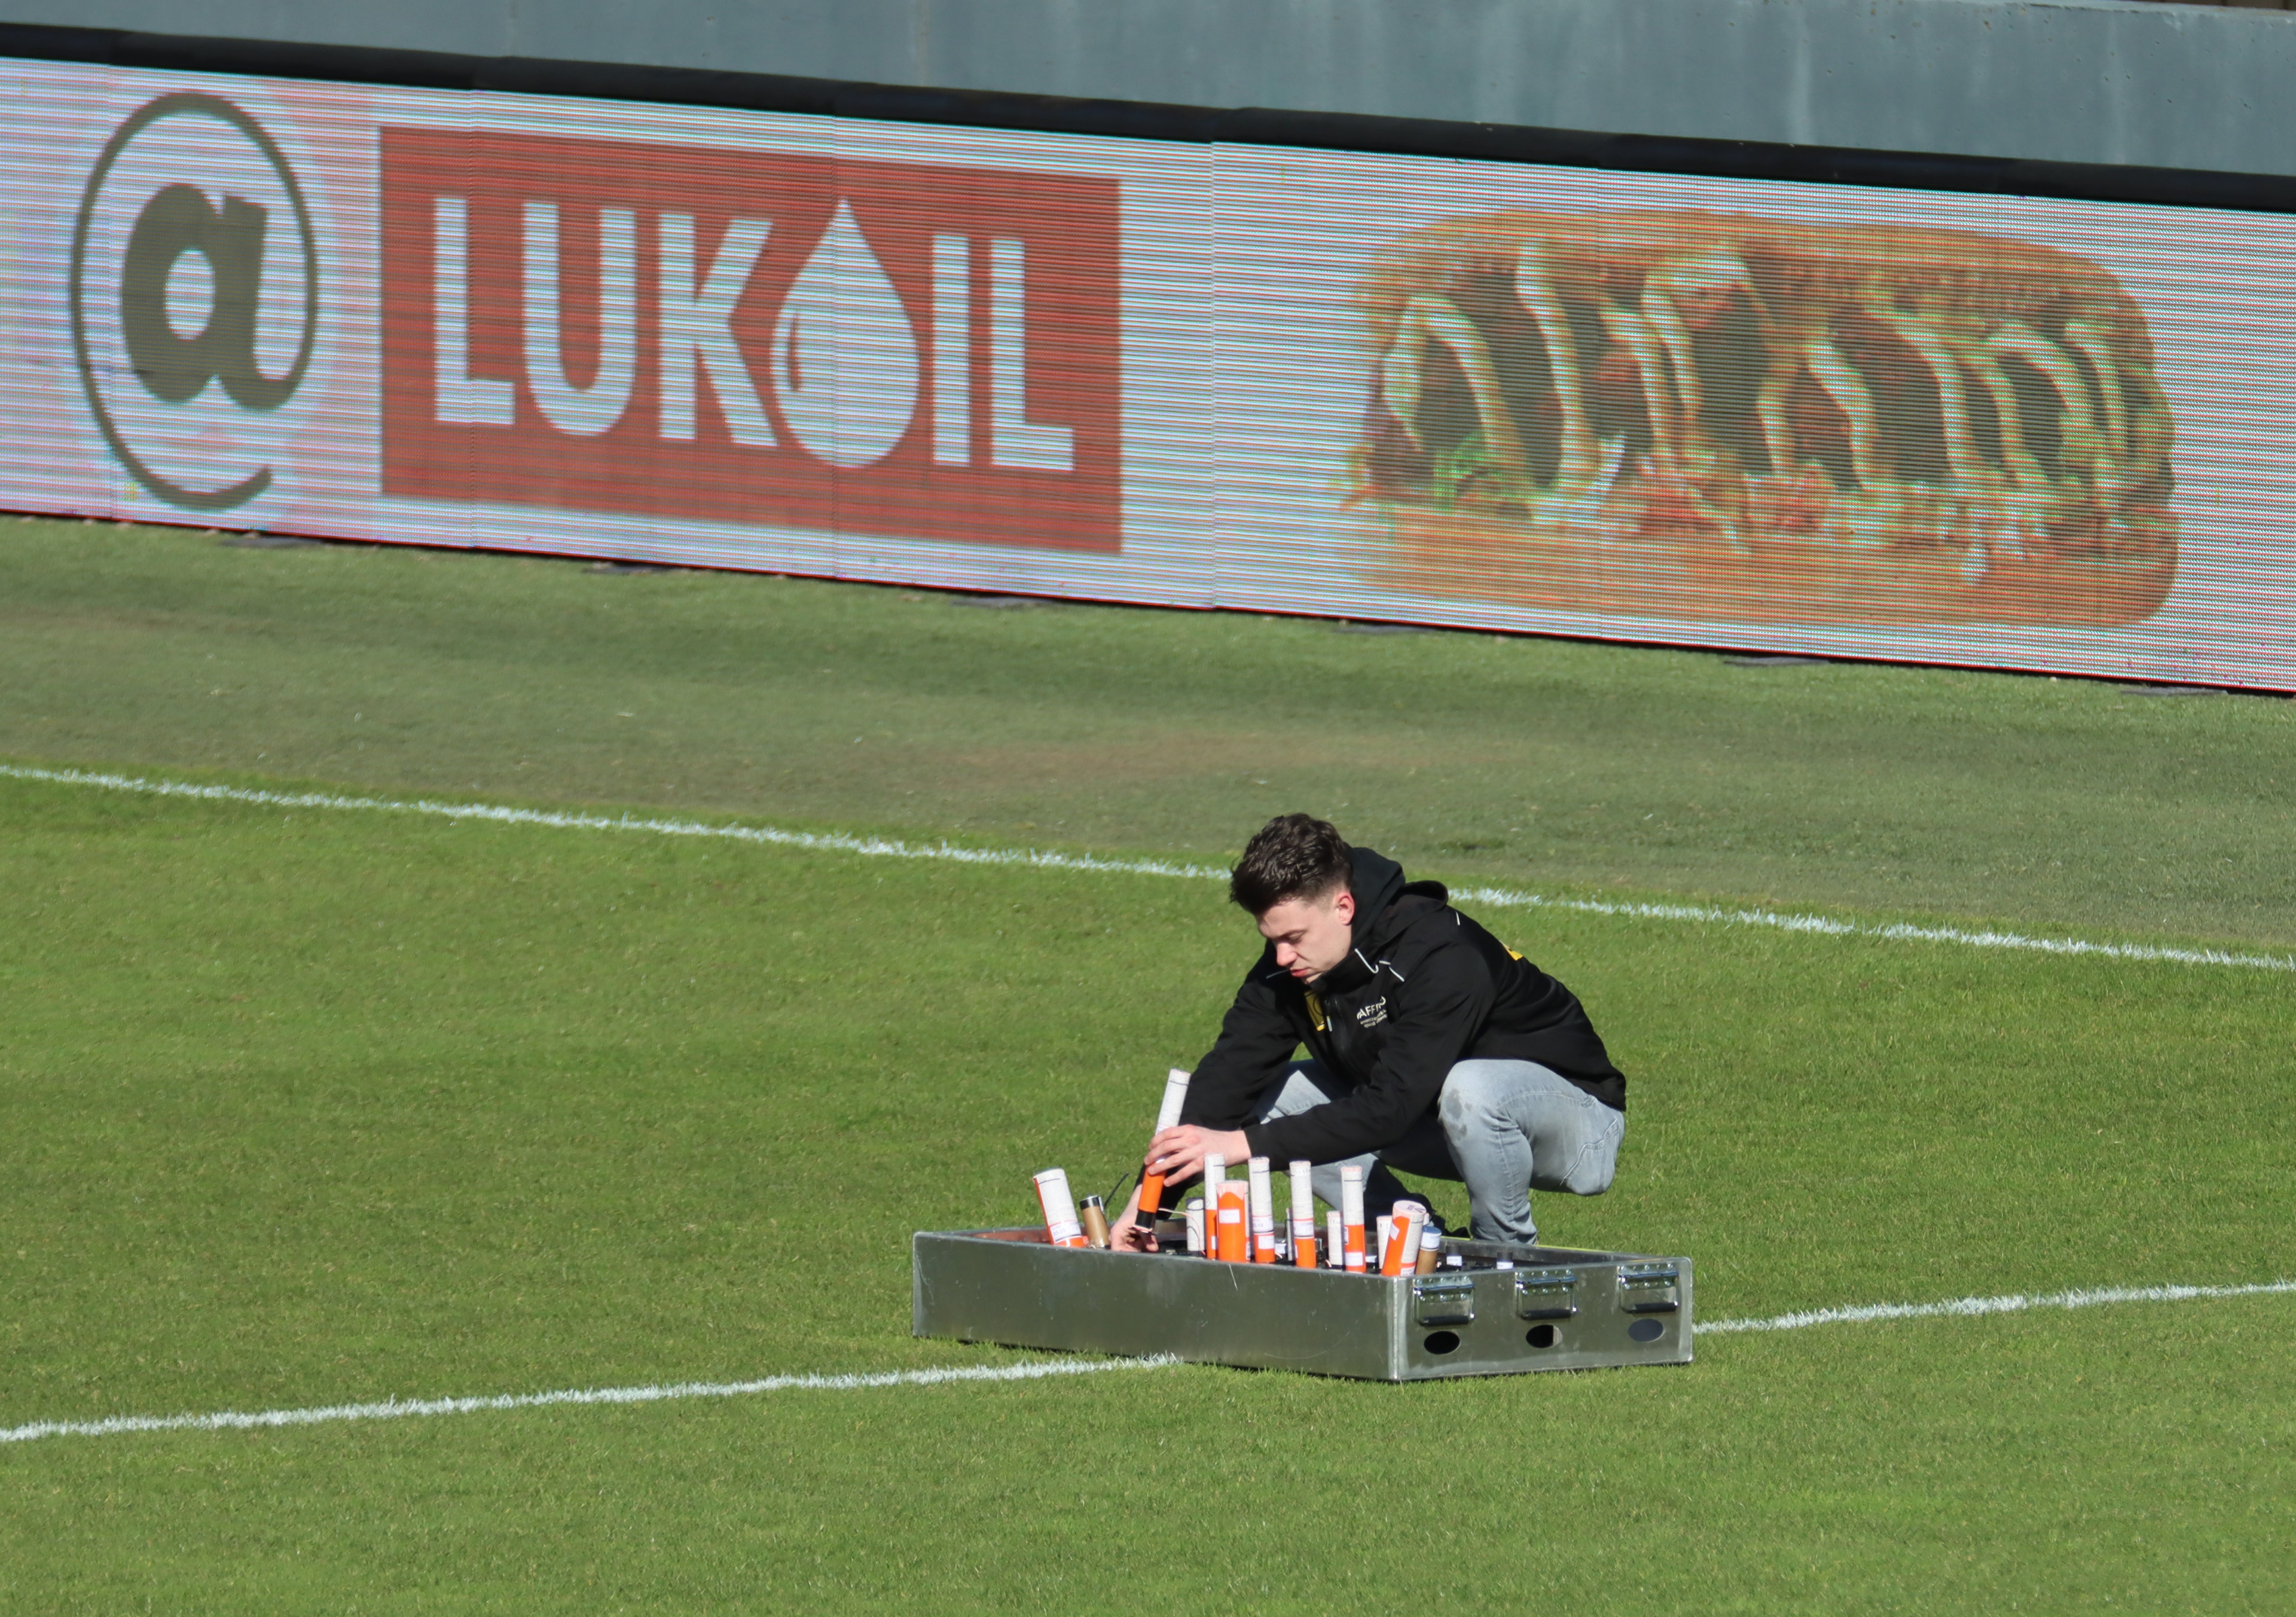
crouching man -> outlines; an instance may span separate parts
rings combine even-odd
[[[1216,1044],[1195,1069],[1180,1123],[1151,1140],[1145,1166],[1165,1176],[1169,1204],[1217,1153],[1234,1168],[1253,1156],[1312,1161],[1315,1194],[1337,1207],[1342,1165],[1365,1170],[1366,1218],[1382,1214],[1406,1190],[1390,1169],[1465,1183],[1475,1238],[1531,1245],[1537,1239],[1530,1190],[1599,1194],[1610,1186],[1623,1132],[1624,1082],[1575,995],[1453,907],[1439,882],[1407,881],[1398,864],[1367,849],[1351,849],[1331,824],[1297,813],[1271,820],[1250,842],[1232,875],[1231,899],[1255,917],[1267,946],[1242,984]],[[1118,1219],[1118,1244],[1140,1246],[1147,1237],[1129,1215]]]

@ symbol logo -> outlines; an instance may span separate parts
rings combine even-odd
[[[242,109],[211,94],[181,93],[160,95],[133,114],[102,147],[83,195],[72,241],[69,290],[74,350],[84,390],[105,442],[135,480],[160,499],[184,509],[213,512],[238,505],[267,489],[284,425],[276,415],[304,381],[315,351],[318,321],[318,256],[312,212],[277,143]]]

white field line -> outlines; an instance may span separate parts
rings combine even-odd
[[[284,792],[82,771],[0,764],[0,777],[152,795],[278,808],[391,813],[540,827],[713,839],[827,852],[974,865],[1226,881],[1228,872],[1216,867],[1167,860],[1109,858],[1029,849],[984,849],[695,820],[548,811],[480,803]],[[2296,957],[1918,925],[1907,923],[1868,923],[1816,915],[1705,906],[1562,898],[1490,887],[1455,891],[1460,902],[1687,923],[1753,927],[1824,936],[1929,943],[2137,962],[2232,967],[2296,973]]]
[[[1766,927],[1787,932],[1898,941],[1924,942],[2133,961],[2296,972],[2296,957],[2025,935],[1992,930],[1977,931],[1898,923],[1874,924],[1819,915],[1742,908],[1552,898],[1488,888],[1455,891],[1453,899],[1461,902],[1559,908],[1581,913],[1700,923]]]
[[[2177,1285],[2080,1290],[2035,1295],[2016,1294],[1966,1298],[1933,1303],[1866,1305],[1792,1313],[1762,1318],[1699,1321],[1693,1326],[1696,1337],[1717,1334],[1785,1331],[1825,1325],[2013,1313],[2043,1309],[2067,1309],[2115,1303],[2226,1298],[2296,1293],[2296,1279],[2268,1283],[2209,1286]]]
[[[1001,1366],[950,1367],[873,1374],[782,1375],[739,1383],[695,1383],[414,1400],[398,1400],[254,1412],[234,1411],[163,1416],[119,1416],[87,1422],[42,1422],[0,1429],[0,1443],[14,1443],[56,1436],[92,1437],[169,1431],[278,1428],[342,1422],[383,1420],[571,1405],[633,1404],[700,1398],[722,1399],[790,1391],[841,1391],[968,1383],[1024,1381],[1115,1370],[1161,1368],[1181,1362],[1169,1355],[1151,1358],[1021,1362]]]
[[[0,1445],[61,1436],[96,1437],[160,1432],[263,1429],[578,1405],[634,1404],[699,1398],[722,1399],[788,1391],[844,1391],[971,1383],[1017,1382],[1126,1369],[1160,1369],[1184,1362],[1174,1355],[1136,1358],[1031,1361],[1003,1366],[948,1367],[902,1372],[784,1375],[736,1383],[695,1383],[415,1400],[398,1400],[253,1412],[231,1411],[164,1416],[119,1416],[87,1422],[40,1422],[0,1429]],[[2169,1285],[1968,1298],[1926,1304],[1881,1304],[1794,1313],[1764,1318],[1698,1322],[1695,1335],[1792,1330],[1824,1325],[2010,1313],[2038,1309],[2070,1309],[2133,1301],[2169,1301],[2296,1293],[2296,1280],[2264,1284],[2209,1286]]]

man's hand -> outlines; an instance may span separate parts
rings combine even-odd
[[[1125,1207],[1111,1226],[1111,1248],[1116,1251],[1152,1252],[1159,1250],[1158,1241],[1152,1229],[1142,1227],[1136,1224],[1142,1187],[1136,1182]]]
[[[1146,1171],[1163,1174],[1168,1182],[1182,1183],[1200,1174],[1206,1155],[1222,1154],[1231,1168],[1241,1168],[1251,1154],[1243,1131],[1216,1131],[1192,1125],[1182,1125],[1159,1132],[1152,1137],[1145,1158]]]

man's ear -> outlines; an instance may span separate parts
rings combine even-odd
[[[1341,888],[1332,901],[1331,911],[1336,920],[1351,925],[1356,914],[1356,901],[1350,889]]]

